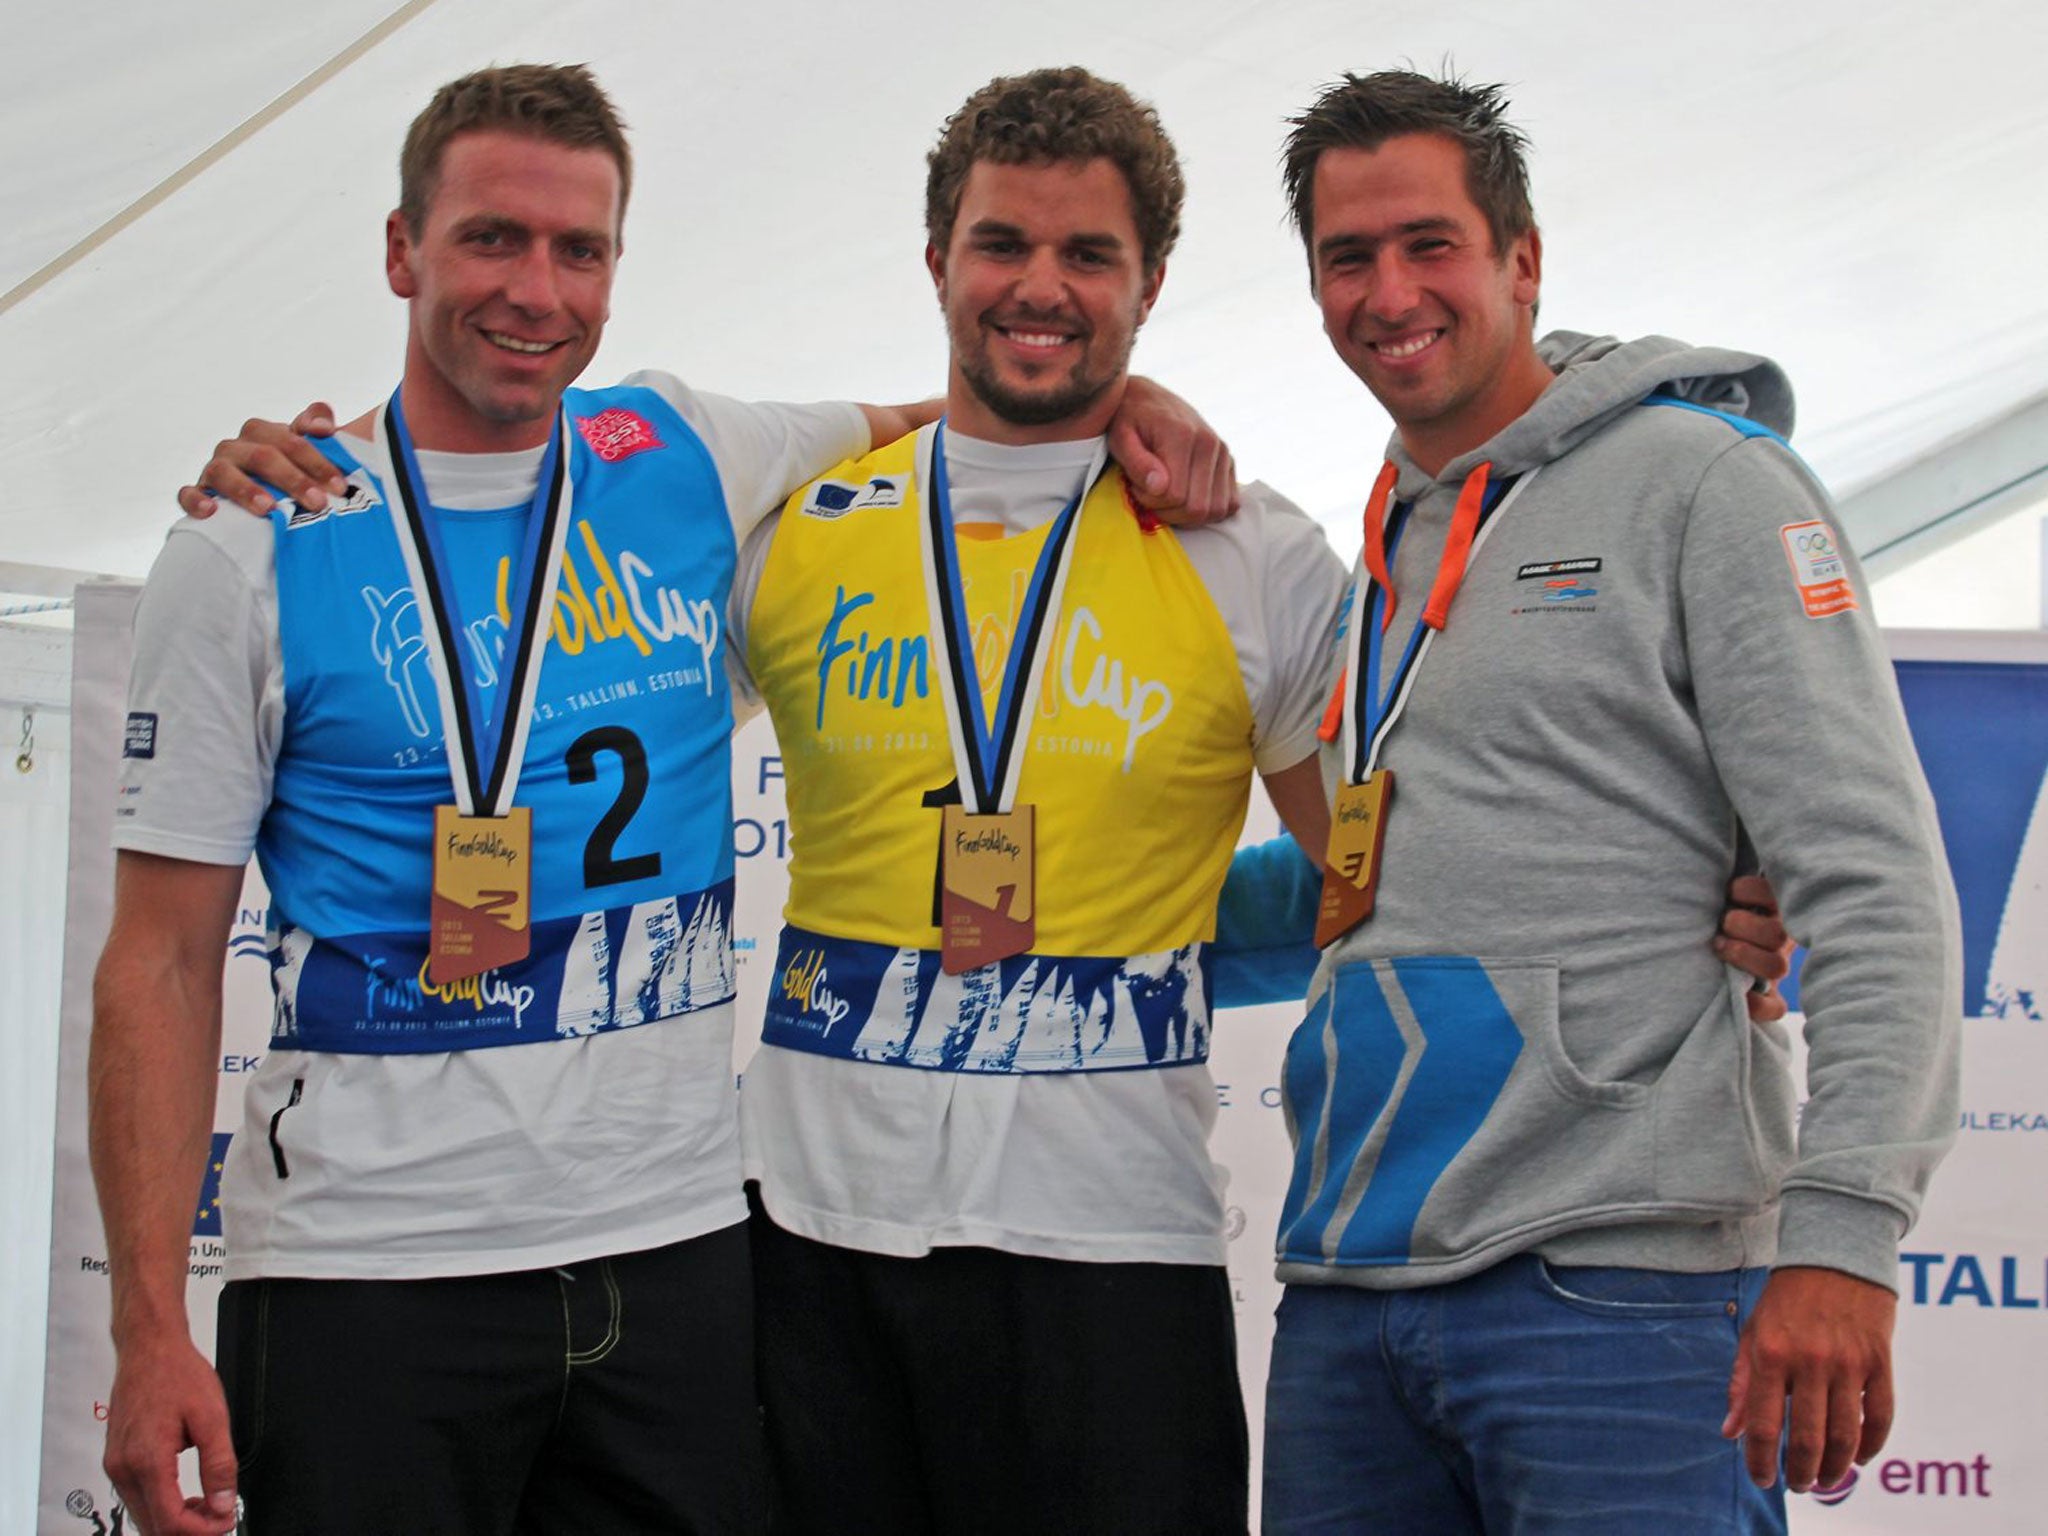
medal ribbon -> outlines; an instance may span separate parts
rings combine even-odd
[[[420,612],[441,711],[456,802],[464,815],[504,815],[514,798],[548,633],[545,616],[559,577],[573,500],[567,471],[566,416],[559,408],[541,464],[511,591],[512,618],[506,645],[511,675],[501,675],[495,699],[487,710],[462,640],[468,635],[438,520],[432,514],[397,390],[393,392],[383,419],[391,475],[404,515],[392,519]]]
[[[1348,663],[1342,689],[1342,760],[1349,784],[1363,783],[1375,769],[1386,738],[1402,711],[1434,636],[1446,627],[1450,607],[1462,585],[1471,560],[1507,506],[1535,476],[1536,470],[1496,483],[1490,481],[1491,462],[1477,464],[1464,480],[1425,608],[1394,665],[1391,678],[1382,687],[1385,636],[1398,601],[1389,568],[1413,505],[1405,502],[1387,510],[1399,474],[1389,461],[1378,477],[1364,516],[1364,561],[1369,579],[1359,581],[1353,594]]]
[[[1106,449],[1099,449],[1080,488],[1055,519],[1037,559],[1019,613],[992,719],[986,718],[958,562],[944,446],[944,419],[935,426],[928,442],[927,490],[920,530],[932,639],[939,652],[941,690],[964,807],[973,814],[1008,813],[1014,806],[1023,757],[1022,727],[1040,690],[1064,586],[1072,560],[1079,507],[1106,463]]]

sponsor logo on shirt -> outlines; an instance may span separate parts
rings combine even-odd
[[[1516,576],[1517,581],[1540,578],[1590,575],[1602,571],[1603,563],[1601,557],[1579,557],[1540,562],[1525,563],[1518,568]]]
[[[130,712],[127,716],[124,736],[123,757],[131,759],[154,759],[159,715],[152,712]]]
[[[605,463],[614,464],[641,452],[660,449],[666,446],[649,422],[638,414],[616,406],[591,417],[576,417],[575,422],[578,431],[594,454]]]
[[[1048,666],[1032,749],[1103,758],[1120,757],[1123,771],[1132,772],[1140,742],[1168,721],[1175,701],[1165,681],[1143,679],[1111,650],[1102,624],[1089,607],[1080,606],[1067,617],[1058,652]],[[872,591],[852,593],[837,585],[832,610],[815,646],[818,661],[815,724],[823,731],[827,700],[841,688],[848,699],[903,709],[907,699],[929,696],[930,651],[925,635],[874,638],[855,615],[876,600]],[[976,637],[976,674],[986,687],[1000,674],[1012,642],[1008,625],[991,618]],[[1093,713],[1062,721],[1063,709],[1104,712],[1115,721],[1112,727]],[[896,737],[905,747],[922,749],[923,739]]]
[[[1584,560],[1563,561],[1523,566],[1518,573],[1518,580],[1545,577],[1536,592],[1537,601],[1509,608],[1510,615],[1563,614],[1573,615],[1594,613],[1599,610],[1593,601],[1599,594],[1599,588],[1573,574],[1544,576],[1544,572],[1571,567],[1589,567],[1597,572],[1601,563],[1598,558]]]
[[[1806,615],[1813,619],[1860,608],[1834,532],[1825,521],[1815,520],[1780,527],[1780,535]]]
[[[832,520],[852,512],[871,508],[900,506],[904,498],[908,475],[877,475],[863,484],[828,479],[816,482],[809,488],[800,509],[803,514],[822,520]]]
[[[357,468],[345,478],[342,494],[330,496],[326,506],[316,511],[289,500],[281,504],[287,513],[286,528],[290,530],[320,522],[329,516],[343,516],[361,513],[380,504],[366,471]]]
[[[850,1011],[850,1002],[836,995],[831,989],[826,972],[825,954],[822,950],[800,951],[785,969],[780,980],[781,993],[807,1015],[816,1014],[822,1019],[821,1029],[829,1030],[842,1022]]]

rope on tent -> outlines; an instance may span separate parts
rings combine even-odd
[[[173,195],[222,158],[433,4],[432,0],[410,0],[355,41],[50,262],[0,296],[0,315],[11,309]]]
[[[0,606],[0,619],[39,613],[70,611],[74,605],[70,599],[53,599],[48,600]]]

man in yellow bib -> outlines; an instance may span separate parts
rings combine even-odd
[[[1174,531],[1135,513],[1102,441],[1177,232],[1182,186],[1174,152],[1151,109],[1078,68],[994,80],[951,118],[929,160],[927,258],[952,342],[945,420],[814,482],[747,541],[734,585],[732,642],[772,713],[787,773],[792,883],[761,1048],[746,1072],[741,1120],[756,1212],[763,1394],[790,1529],[919,1531],[1243,1532],[1247,1450],[1222,1231],[1224,1181],[1204,1145],[1215,1112],[1205,951],[1254,770],[1307,846],[1321,847],[1323,804],[1315,738],[1345,575],[1315,524],[1260,486],[1228,524]]]

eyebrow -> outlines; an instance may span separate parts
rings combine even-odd
[[[487,211],[482,211],[462,220],[456,226],[459,231],[493,230],[531,237],[534,232],[526,222],[513,216]],[[595,229],[572,228],[556,232],[552,239],[589,244],[610,248],[614,242],[611,235]]]
[[[1383,234],[1338,233],[1318,241],[1316,248],[1318,256],[1376,244],[1386,238],[1421,233],[1456,232],[1460,227],[1456,220],[1447,216],[1431,216],[1404,222]]]
[[[969,236],[980,238],[1029,238],[1024,228],[1009,222],[985,217],[969,226]],[[1066,244],[1093,249],[1112,250],[1122,249],[1124,243],[1120,237],[1110,231],[1081,233],[1070,237]]]

